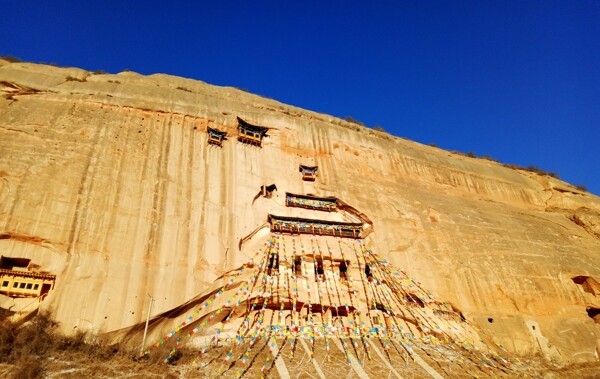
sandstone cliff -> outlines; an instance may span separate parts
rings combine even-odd
[[[87,330],[97,333],[114,331],[144,322],[151,295],[155,299],[152,314],[165,313],[210,290],[219,276],[246,263],[260,242],[241,246],[239,242],[265,223],[270,212],[285,215],[284,192],[337,197],[367,216],[374,226],[366,242],[374,251],[414,277],[437,298],[449,303],[497,343],[518,354],[539,354],[558,363],[595,360],[596,341],[600,339],[600,324],[594,321],[600,307],[600,293],[594,286],[600,278],[600,199],[557,179],[507,167],[495,162],[461,156],[237,90],[161,74],[143,76],[135,73],[97,74],[82,70],[0,60],[0,255],[27,258],[57,276],[55,287],[40,304],[53,311],[65,330]],[[236,142],[238,118],[270,128],[260,148]],[[207,145],[207,126],[228,132],[229,136],[221,148]],[[297,169],[300,164],[319,166],[317,181],[303,182]],[[274,197],[253,199],[263,185],[277,184]]]

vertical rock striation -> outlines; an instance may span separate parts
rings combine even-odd
[[[600,280],[600,199],[560,180],[506,167],[496,162],[466,157],[374,131],[326,115],[307,111],[231,88],[216,87],[201,82],[161,74],[145,76],[126,71],[115,75],[0,60],[0,255],[28,258],[57,276],[55,288],[41,304],[54,312],[64,329],[90,330],[99,334],[143,323],[151,294],[155,314],[166,312],[211,289],[217,278],[249,261],[259,243],[240,248],[240,241],[267,222],[268,213],[285,214],[285,192],[336,197],[368,216],[374,227],[366,242],[389,262],[420,280],[422,286],[453,306],[492,337],[493,341],[519,354],[541,354],[556,362],[592,361],[600,327],[587,310],[600,308],[600,296],[585,290],[573,278],[583,276]],[[260,147],[237,142],[237,117],[269,129]],[[228,132],[222,147],[207,144],[207,127]],[[301,181],[298,165],[319,166],[315,182]],[[262,185],[277,184],[273,197],[253,200]]]

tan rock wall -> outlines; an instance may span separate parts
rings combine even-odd
[[[600,199],[559,180],[507,168],[495,162],[465,157],[367,129],[324,115],[296,108],[230,88],[215,87],[196,81],[163,75],[143,76],[128,72],[115,75],[96,75],[80,70],[0,61],[0,234],[36,237],[36,243],[14,238],[0,239],[0,254],[28,257],[58,276],[56,288],[43,305],[54,310],[64,329],[82,328],[104,333],[144,321],[150,294],[155,297],[154,314],[177,306],[209,288],[218,275],[245,262],[251,253],[238,247],[239,240],[264,223],[269,212],[284,214],[284,191],[336,196],[370,217],[376,230],[367,240],[374,250],[414,276],[437,297],[453,304],[502,344],[520,353],[542,352],[552,359],[589,360],[600,334],[600,327],[585,313],[585,307],[599,300],[584,294],[571,278],[580,274],[600,278],[598,226],[600,222]],[[272,128],[261,149],[236,142],[236,117]],[[227,130],[231,134],[222,148],[206,145],[206,126]],[[319,176],[315,184],[300,181],[298,164],[319,165]],[[252,201],[261,185],[276,183],[277,197]]]

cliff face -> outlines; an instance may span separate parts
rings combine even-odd
[[[500,345],[520,354],[542,353],[546,358],[563,362],[594,360],[595,343],[600,337],[600,325],[592,318],[600,307],[600,291],[594,291],[593,283],[600,278],[600,199],[553,178],[503,167],[500,163],[466,157],[374,131],[328,116],[292,107],[231,88],[216,87],[201,82],[164,75],[143,76],[129,72],[111,75],[25,63],[0,62],[0,255],[27,258],[57,276],[55,287],[40,304],[53,311],[64,329],[90,330],[96,333],[112,331],[142,322],[152,294],[154,314],[169,311],[209,289],[218,277],[250,260],[255,246],[239,242],[267,221],[268,213],[284,214],[284,192],[337,197],[371,219],[374,230],[365,241],[374,251],[414,277],[437,298],[450,303]],[[260,148],[236,141],[238,118],[270,128]],[[207,144],[207,126],[229,132],[221,148]],[[319,166],[316,182],[301,181],[298,165]],[[273,198],[255,198],[262,185],[277,184]]]

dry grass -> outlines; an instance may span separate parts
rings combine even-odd
[[[57,378],[80,378],[84,377],[105,378],[126,377],[135,378],[150,378],[205,377],[197,372],[197,365],[192,364],[197,352],[185,349],[180,350],[169,365],[163,362],[170,349],[160,348],[141,358],[137,349],[133,350],[118,344],[109,344],[101,339],[82,333],[66,336],[58,332],[58,324],[48,313],[40,313],[26,323],[16,324],[5,320],[0,320],[0,377],[14,379]]]
[[[58,356],[67,354],[75,358],[91,361],[103,361],[128,354],[122,347],[115,345],[107,345],[98,340],[92,341],[85,333],[80,333],[67,337],[57,332],[58,323],[47,313],[40,313],[27,322],[21,325],[5,320],[0,321],[0,362],[10,367],[5,376],[13,378],[38,378],[45,375],[45,367],[44,362],[47,357]]]
[[[481,156],[477,156],[477,154],[471,151],[466,153],[461,152],[456,150],[452,150],[451,153],[458,155],[464,156],[477,159],[483,159],[499,163],[504,166],[516,170],[522,170],[532,172],[544,176],[549,176],[560,180],[560,176],[555,172],[542,169],[534,165],[524,166],[513,164],[502,163],[488,155]],[[585,191],[585,186],[577,186],[578,189]],[[428,144],[433,147],[438,147],[437,145],[433,144]]]
[[[270,377],[278,377],[273,358],[270,354],[266,338],[259,338],[251,350],[248,362],[242,360],[243,354],[249,351],[246,346],[241,345],[233,349],[231,359],[226,358],[230,348],[227,344],[213,347],[199,357],[197,349],[180,349],[168,365],[164,361],[171,347],[163,346],[140,358],[137,350],[127,349],[120,345],[109,345],[98,339],[82,333],[67,337],[57,332],[58,324],[47,314],[40,314],[21,326],[0,320],[0,377],[20,379],[39,378],[80,378],[84,377],[105,378],[125,377],[132,378],[236,378],[241,374],[246,378],[260,377],[264,368]],[[597,363],[582,364],[562,368],[552,367],[539,358],[518,363],[515,359],[509,366],[503,367],[496,362],[494,369],[480,367],[480,358],[453,345],[436,347],[431,345],[414,343],[413,347],[417,353],[444,377],[468,378],[474,376],[504,378],[518,377],[533,378],[548,375],[555,378],[568,378],[572,377],[593,378],[600,371]],[[361,360],[364,369],[371,378],[389,377],[391,367],[404,377],[422,378],[430,377],[420,366],[407,357],[401,349],[393,347],[387,354],[379,341],[371,341],[388,357],[383,360],[375,353],[370,360],[361,349],[357,350],[348,345],[352,354]],[[299,342],[294,349],[290,339],[277,339],[281,357],[292,377],[306,378],[318,376],[308,354]],[[323,340],[319,338],[314,347],[315,359],[327,377],[341,379],[354,375],[343,351],[331,343],[330,360],[326,360],[327,353]],[[307,349],[310,345],[310,340],[306,340]]]

